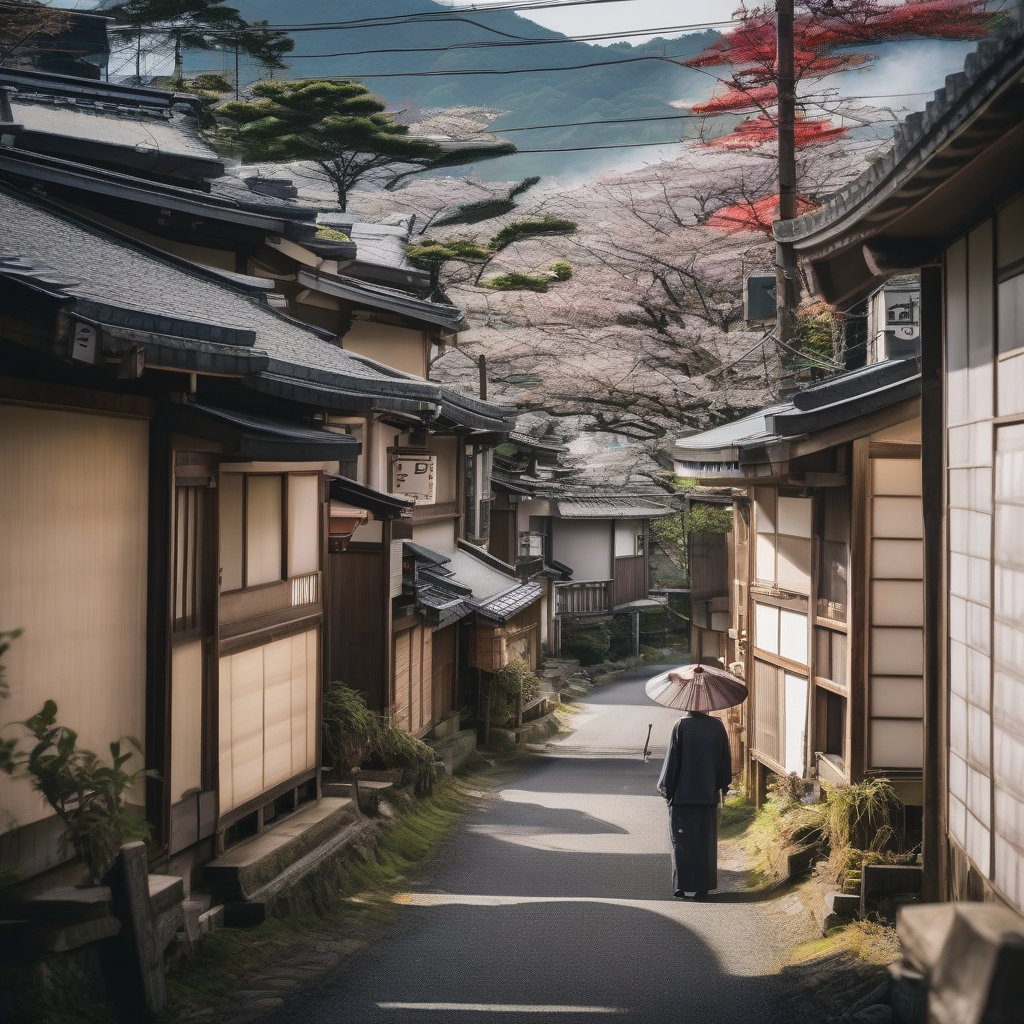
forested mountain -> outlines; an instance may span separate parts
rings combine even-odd
[[[289,60],[291,77],[356,77],[394,105],[418,110],[440,107],[483,106],[506,112],[493,126],[497,132],[503,127],[682,114],[671,102],[707,92],[707,77],[664,58],[696,54],[717,36],[708,32],[632,45],[625,43],[602,46],[574,41],[511,12],[458,12],[428,0],[397,0],[369,5],[359,0],[340,0],[327,6],[318,0],[234,0],[244,17],[287,26],[376,20],[375,24],[295,32],[296,48]],[[692,135],[694,121],[681,119],[554,129],[509,135],[522,149],[560,148],[673,140]],[[550,171],[552,167],[522,157],[498,176]],[[504,73],[477,75],[463,72],[483,68]],[[515,73],[522,70],[565,67],[577,69]],[[586,33],[586,15],[580,11],[580,33]],[[422,77],[403,77],[398,72],[416,72]],[[196,55],[203,64],[209,56]]]

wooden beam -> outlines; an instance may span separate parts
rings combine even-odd
[[[921,452],[924,535],[924,720],[923,815],[922,854],[923,868],[922,899],[931,902],[943,899],[946,852],[945,848],[947,747],[946,724],[944,613],[946,592],[944,547],[945,491],[943,307],[942,269],[928,266],[921,271],[921,343],[922,353]]]
[[[867,726],[869,625],[868,616],[868,578],[870,567],[870,541],[871,537],[869,485],[870,462],[868,438],[861,438],[853,442],[851,500],[851,521],[849,631],[850,665],[847,740],[849,774],[851,782],[861,781],[866,766]]]

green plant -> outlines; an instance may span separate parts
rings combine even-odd
[[[454,212],[441,218],[434,222],[437,227],[461,224],[470,224],[492,219],[510,212],[515,208],[514,199],[541,181],[538,176],[530,176],[511,188],[505,197],[487,199],[459,205]]]
[[[651,531],[658,542],[670,551],[677,551],[684,546],[685,541],[681,515],[672,515],[653,520],[651,524]]]
[[[382,171],[391,175],[384,187],[391,188],[410,174],[502,156],[516,151],[512,143],[445,149],[434,140],[409,135],[409,127],[394,120],[381,101],[359,82],[323,81],[264,81],[252,86],[253,100],[230,102],[218,108],[217,116],[229,123],[220,134],[247,162],[309,160],[313,171],[333,186],[342,212],[352,190],[365,176]]]
[[[563,261],[556,261],[549,265],[549,271],[557,281],[566,281],[572,278],[573,272],[571,265]]]
[[[232,85],[224,75],[217,73],[201,73],[185,83],[190,89],[205,93],[223,94],[228,92],[232,89]]]
[[[339,681],[333,681],[326,687],[323,699],[323,748],[333,766],[343,772],[351,771],[369,757],[376,747],[380,726],[380,718],[369,710],[362,694]]]
[[[431,239],[425,239],[419,243],[407,246],[406,259],[415,266],[425,269],[441,265],[449,261],[456,260],[468,263],[484,263],[493,256],[492,250],[477,243],[459,240],[442,241]]]
[[[9,697],[9,686],[6,681],[5,672],[2,660],[14,640],[16,640],[21,634],[22,630],[16,629],[14,630],[0,631],[0,699],[5,699]]]
[[[722,505],[705,502],[692,502],[685,518],[684,529],[687,534],[698,532],[729,533],[732,529],[732,506]]]
[[[326,225],[318,225],[316,232],[316,237],[320,239],[339,242],[351,242],[350,238],[346,233]]]
[[[494,250],[499,251],[517,242],[527,238],[550,234],[563,235],[575,233],[578,226],[576,221],[545,215],[541,217],[530,217],[510,222],[493,236],[489,244]]]
[[[493,724],[502,725],[515,713],[517,695],[521,693],[524,706],[537,698],[540,688],[540,681],[521,658],[515,658],[494,674],[491,679],[490,718]]]
[[[584,666],[599,664],[608,660],[611,640],[610,627],[606,622],[574,622],[570,620],[563,625],[562,647],[563,655],[568,658],[575,658]]]
[[[797,773],[792,772],[787,775],[775,774],[767,785],[768,797],[785,809],[800,803],[807,793],[807,784]]]
[[[375,755],[386,768],[400,768],[414,776],[416,794],[423,795],[431,792],[437,777],[437,759],[434,751],[428,744],[401,729],[395,722],[393,714],[389,712],[380,719],[374,749]]]
[[[880,856],[887,852],[892,852],[898,841],[898,834],[892,823],[893,812],[902,807],[902,802],[888,779],[872,777],[850,785],[827,787],[822,805],[823,811],[821,826],[823,838],[829,850],[829,868],[834,881],[841,884],[852,869],[858,871],[866,855]]]
[[[503,291],[529,291],[543,293],[548,291],[549,283],[548,278],[535,276],[515,271],[511,271],[494,277],[484,282],[484,286],[491,289]]]
[[[70,848],[81,858],[93,884],[99,884],[114,863],[121,845],[129,841],[150,838],[150,826],[127,807],[127,795],[142,776],[156,773],[142,769],[131,774],[123,768],[133,755],[130,751],[122,753],[121,740],[110,743],[111,765],[106,765],[91,751],[79,747],[76,731],[57,724],[57,704],[49,699],[37,714],[20,723],[37,742],[27,754],[14,749],[3,767],[8,774],[21,774],[28,778],[33,788],[43,796],[62,821],[61,851],[65,856]],[[127,737],[128,744],[142,751],[137,741]]]
[[[834,361],[837,342],[840,338],[842,327],[840,318],[832,307],[823,302],[817,302],[799,311],[797,315],[796,332],[799,347],[802,353],[813,359],[829,362]]]

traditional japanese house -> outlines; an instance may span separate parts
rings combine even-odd
[[[731,540],[718,539],[719,555],[691,562],[693,594],[708,594],[709,605],[701,626],[717,633],[724,645],[722,661],[745,677],[751,691],[747,737],[755,780],[762,795],[767,771],[842,783],[881,773],[891,780],[909,806],[920,806],[923,759],[922,631],[923,625],[919,364],[914,359],[873,363],[802,390],[791,399],[734,422],[678,441],[675,447],[676,473],[705,485],[731,486],[735,500]]]
[[[305,801],[307,826],[335,809],[319,798],[319,698],[331,665],[332,637],[324,616],[332,538],[408,518],[414,503],[361,486],[356,479],[367,452],[357,433],[331,421],[335,414],[396,421],[413,433],[439,416],[439,386],[341,349],[328,334],[284,316],[268,302],[269,281],[199,265],[95,224],[43,199],[0,186],[0,376],[0,538],[0,628],[25,630],[7,656],[11,696],[4,709],[11,720],[25,718],[50,698],[57,700],[61,722],[78,730],[83,744],[98,751],[123,734],[142,738],[146,765],[159,773],[138,796],[172,870],[194,880],[214,853],[266,828]],[[1,838],[3,862],[30,877],[61,868],[56,821],[23,781],[4,785],[4,806],[18,826]],[[337,597],[337,615],[366,599],[357,584]]]
[[[919,272],[923,393],[921,414],[924,606],[923,686],[925,898],[988,899],[1024,910],[1024,687],[1020,654],[1024,629],[1024,555],[1021,548],[1024,477],[1021,460],[1024,332],[1024,39],[1019,24],[1009,15],[925,107],[902,123],[887,154],[817,212],[776,227],[779,239],[794,244],[813,288],[828,301],[845,307],[900,273]]]
[[[554,440],[514,432],[499,450],[494,479],[497,497],[492,515],[499,528],[492,536],[492,550],[499,550],[517,565],[521,574],[546,582],[543,638],[553,653],[560,651],[559,625],[564,619],[637,612],[661,603],[651,599],[648,568],[650,520],[674,513],[667,496],[632,495],[598,491],[582,485],[580,468],[566,461],[567,447]]]
[[[385,386],[372,406],[358,399],[324,406],[316,391],[264,382],[263,389],[324,413],[329,429],[358,441],[363,450],[334,489],[328,556],[334,567],[338,614],[330,618],[328,675],[361,689],[374,709],[384,710],[396,701],[391,624],[402,559],[401,539],[431,524],[453,540],[465,536],[486,545],[489,501],[489,451],[510,425],[504,410],[426,381],[432,349],[454,339],[463,313],[447,302],[424,297],[432,290],[430,275],[408,265],[403,257],[407,227],[348,225],[365,250],[336,229],[323,234],[316,209],[297,200],[289,181],[253,176],[245,179],[225,174],[223,163],[201,138],[192,98],[178,94],[97,83],[72,83],[59,76],[0,72],[8,145],[0,151],[0,176],[119,232],[263,290],[266,302],[321,331],[337,348],[376,365],[372,378],[421,378],[421,397],[434,400],[410,411],[408,403],[391,403]],[[350,585],[367,589],[354,617],[342,597]],[[441,652],[457,646],[451,630],[438,640]],[[366,515],[352,519],[345,509],[358,508]],[[96,152],[82,140],[102,140]]]

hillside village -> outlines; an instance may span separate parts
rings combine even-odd
[[[138,76],[110,74],[112,58],[132,64],[131,7],[63,15],[31,0],[0,17],[0,1022],[376,1019],[516,1019],[524,1013],[669,1021],[685,1003],[705,1019],[915,1024],[1019,1019],[1024,928],[1020,558],[1019,360],[1024,250],[1020,17],[971,0],[864,6],[862,20],[930,17],[923,36],[963,48],[967,59],[916,113],[828,86],[837,70],[862,67],[861,42],[812,7],[797,33],[826,26],[804,111],[788,216],[775,140],[750,142],[779,104],[775,15],[747,11],[740,28],[602,47],[605,82],[633,85],[580,120],[638,119],[600,134],[631,157],[574,178],[531,165],[532,146],[513,136],[526,87],[466,87],[458,76],[482,62],[478,24],[438,23],[437,4],[404,0],[388,18],[425,18],[403,104],[349,86],[347,77],[396,78],[372,46],[401,42],[386,20],[343,7],[373,53],[338,85],[312,31],[269,58],[275,14],[246,0],[230,80],[231,47],[150,18],[145,45],[191,76],[144,75],[142,28],[135,37]],[[669,855],[683,843],[665,831],[657,768],[671,763],[681,714],[712,713],[731,767],[710,808],[716,885],[668,885]],[[323,102],[352,102],[396,150],[342,190],[306,142],[259,151],[247,126],[286,117],[290,83],[319,76]],[[749,67],[696,101],[677,94],[762,35],[772,42],[768,86]],[[535,76],[536,121],[555,124],[583,86]],[[688,118],[650,161],[630,147],[656,145],[643,121],[683,107]],[[688,85],[668,94],[664,67],[621,70],[657,48]],[[708,975],[653,982],[684,954]],[[511,11],[481,12],[487,33],[526,23]],[[704,708],[686,702],[704,686],[742,695]],[[564,38],[565,58],[583,62],[599,47]],[[537,58],[494,56],[516,78]],[[752,114],[737,85],[771,92]]]

